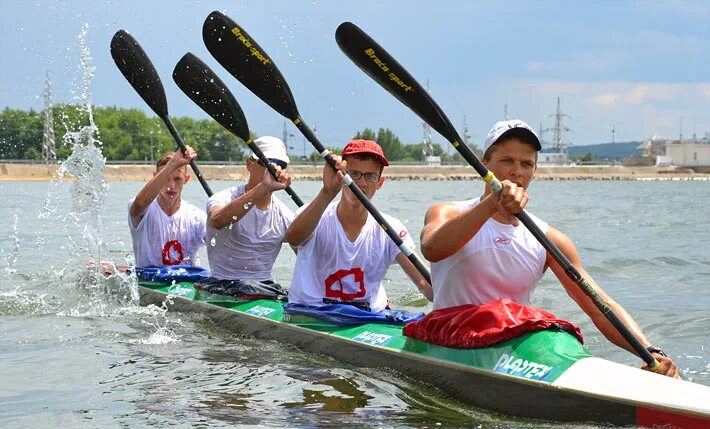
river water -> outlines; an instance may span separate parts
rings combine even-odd
[[[396,371],[352,366],[274,342],[259,341],[228,331],[197,314],[166,312],[161,308],[137,306],[134,278],[112,278],[108,282],[87,276],[86,261],[99,259],[121,264],[131,261],[131,244],[127,221],[127,202],[143,185],[137,182],[103,183],[96,177],[96,184],[79,186],[70,181],[40,182],[0,182],[0,199],[3,203],[0,225],[0,427],[253,427],[538,427],[542,424],[502,417],[470,407]],[[687,379],[710,386],[710,249],[710,186],[707,182],[545,181],[532,184],[529,210],[572,237],[590,274],[633,315],[654,343],[664,348],[676,361]],[[373,201],[379,209],[401,219],[417,239],[426,209],[432,202],[479,196],[481,181],[462,182],[387,181]],[[546,275],[538,289],[534,303],[580,325],[591,353],[636,367],[639,359],[609,344],[572,302],[552,275]],[[398,267],[391,268],[385,285],[396,307],[417,311],[430,310]],[[288,286],[295,255],[285,246],[275,266],[275,279]],[[186,185],[185,198],[202,208],[207,200],[197,181]],[[292,186],[306,202],[318,192],[319,182],[296,182]],[[210,182],[216,192],[235,182]],[[285,192],[279,197],[295,209]]]

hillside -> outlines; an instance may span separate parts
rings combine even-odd
[[[568,149],[568,155],[571,157],[579,155],[583,155],[587,153],[591,153],[595,159],[602,161],[621,161],[622,158],[628,156],[638,156],[642,154],[642,150],[636,149],[640,142],[636,141],[631,142],[595,144],[579,146],[570,146]]]

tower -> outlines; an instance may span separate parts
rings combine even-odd
[[[553,133],[552,147],[559,153],[566,153],[566,147],[571,144],[565,139],[565,134],[572,129],[565,126],[563,122],[565,117],[570,118],[570,116],[561,112],[560,103],[560,98],[557,96],[557,106],[556,113],[552,115],[555,119],[555,123],[554,127],[543,130],[543,132],[552,131]]]

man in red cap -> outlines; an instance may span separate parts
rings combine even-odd
[[[381,282],[390,265],[397,261],[427,299],[432,300],[432,288],[397,246],[387,235],[347,186],[343,186],[343,174],[347,173],[368,198],[372,199],[384,183],[383,170],[389,163],[379,145],[373,140],[352,140],[343,148],[342,157],[335,156],[337,171],[326,164],[323,171],[323,187],[311,203],[301,208],[286,234],[287,242],[299,248],[289,295],[289,303],[316,306],[338,303],[347,303],[375,312],[388,308],[388,300]],[[382,214],[407,245],[414,249],[414,244],[407,230],[398,219]],[[342,188],[343,193],[340,201],[333,201]]]

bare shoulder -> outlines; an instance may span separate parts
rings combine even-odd
[[[429,208],[426,213],[425,218],[425,224],[432,222],[440,222],[445,221],[454,217],[460,213],[459,207],[455,203],[449,202],[443,202],[439,203],[436,203]]]

